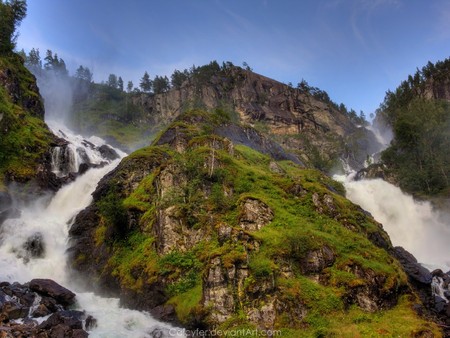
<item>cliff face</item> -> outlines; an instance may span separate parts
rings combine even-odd
[[[0,57],[0,130],[1,134],[0,141],[0,190],[6,191],[6,185],[14,182],[23,187],[27,184],[27,192],[33,192],[34,188],[39,189],[48,187],[50,155],[49,148],[59,142],[44,123],[44,107],[34,77],[24,66],[19,56]]]
[[[372,217],[343,197],[343,187],[317,171],[304,168],[296,157],[289,153],[274,151],[276,145],[264,135],[249,127],[236,124],[220,110],[213,113],[195,110],[179,116],[152,145],[135,152],[123,160],[116,169],[102,179],[93,195],[94,202],[78,215],[70,231],[72,247],[69,251],[71,266],[90,283],[95,282],[100,291],[119,294],[124,305],[147,310],[165,320],[176,320],[189,328],[252,329],[281,329],[286,337],[329,335],[347,333],[352,336],[382,332],[394,335],[431,334],[438,332],[433,325],[420,319],[410,307],[416,300],[408,288],[406,278],[398,262],[387,252],[392,249],[388,236]],[[244,135],[248,135],[249,144],[259,148],[260,152],[246,146]],[[223,130],[234,132],[223,135]]]
[[[436,79],[432,79],[434,78],[429,79],[425,85],[423,96],[428,99],[440,99],[450,101],[450,72],[447,71],[446,73],[442,74],[442,78]]]
[[[332,165],[337,165],[336,160],[340,158],[347,159],[353,167],[357,169],[361,168],[368,154],[373,153],[378,148],[378,143],[370,132],[355,125],[348,116],[342,113],[329,104],[319,100],[310,94],[300,89],[296,89],[253,72],[244,70],[238,67],[233,67],[217,75],[213,76],[199,85],[191,81],[186,81],[180,89],[173,89],[166,93],[158,94],[151,97],[143,96],[135,98],[135,103],[145,106],[148,111],[147,117],[152,125],[167,124],[180,114],[186,106],[199,104],[208,109],[212,109],[220,106],[234,110],[238,113],[237,117],[241,123],[248,124],[270,135],[286,148],[296,153],[306,163],[324,170],[330,170]]]
[[[128,114],[128,123],[137,127],[145,126],[148,133],[166,126],[187,109],[199,107],[206,110],[220,107],[224,110],[235,114],[234,119],[257,129],[279,142],[285,148],[297,154],[306,165],[326,171],[339,164],[338,158],[347,159],[355,169],[361,168],[367,156],[375,151],[378,145],[373,135],[368,131],[355,125],[347,114],[342,113],[331,104],[321,101],[305,90],[294,88],[250,71],[233,66],[212,72],[201,78],[193,76],[187,80],[179,87],[160,94],[127,94],[128,107],[132,106],[133,113]],[[109,133],[102,130],[105,136],[117,134],[114,130]],[[96,114],[96,110],[92,109],[87,115]],[[116,116],[118,122],[125,117]]]

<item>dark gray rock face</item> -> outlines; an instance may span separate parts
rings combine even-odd
[[[247,146],[262,153],[270,156],[277,161],[282,160],[290,160],[295,163],[303,165],[296,155],[289,153],[285,150],[277,143],[262,135],[252,128],[245,128],[235,125],[225,125],[215,129],[215,133],[220,136],[228,138],[233,143]]]
[[[120,157],[115,150],[107,145],[103,145],[99,147],[98,150],[102,156],[104,158],[111,161],[119,158]]]
[[[450,297],[450,273],[445,273],[440,269],[436,269],[431,272],[427,269],[418,263],[416,258],[402,247],[395,247],[392,251],[393,256],[397,258],[408,276],[410,283],[413,288],[419,296],[424,307],[420,306],[419,312],[428,316],[436,318],[435,320],[444,328],[444,337],[450,336]]]
[[[403,267],[409,278],[416,282],[427,285],[427,286],[431,285],[432,278],[432,274],[424,267],[418,263],[416,258],[410,253],[401,247],[394,247],[393,252],[394,256],[399,260]]]

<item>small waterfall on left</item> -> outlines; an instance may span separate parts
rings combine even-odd
[[[121,308],[118,299],[100,297],[77,287],[67,274],[66,255],[68,240],[68,231],[77,213],[89,205],[92,200],[91,195],[100,179],[117,165],[125,154],[106,145],[104,141],[96,137],[86,139],[58,126],[56,128],[50,124],[55,134],[65,139],[67,143],[63,148],[55,149],[53,155],[53,171],[59,176],[77,173],[84,163],[89,167],[72,182],[62,187],[51,199],[41,198],[22,209],[20,217],[6,220],[0,228],[0,281],[25,283],[36,278],[51,279],[76,293],[76,308],[83,310],[96,319],[97,323],[89,332],[90,337],[180,337],[183,331],[157,321],[147,313]],[[113,159],[106,154],[117,153],[119,158]]]

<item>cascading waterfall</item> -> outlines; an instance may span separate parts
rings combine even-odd
[[[389,235],[394,246],[401,246],[413,254],[421,264],[430,269],[440,268],[446,271],[450,270],[450,225],[438,211],[434,210],[430,203],[416,201],[411,196],[404,193],[397,187],[381,179],[366,179],[358,181],[348,179],[343,182],[349,199],[371,213],[377,221],[381,223]]]
[[[169,337],[170,326],[154,320],[148,313],[120,308],[118,299],[99,297],[92,293],[81,290],[68,278],[65,253],[68,242],[68,231],[76,214],[90,204],[92,200],[91,195],[100,179],[117,165],[119,160],[109,161],[102,156],[98,149],[104,142],[98,138],[84,139],[80,136],[71,134],[68,130],[63,132],[58,128],[55,134],[65,138],[70,144],[74,162],[68,163],[70,169],[66,170],[61,169],[61,150],[55,150],[53,167],[56,172],[76,172],[75,167],[82,161],[89,160],[91,164],[110,163],[100,168],[92,168],[71,183],[61,188],[50,200],[42,198],[23,209],[20,218],[6,220],[1,228],[0,237],[0,281],[4,281],[25,283],[34,278],[50,278],[76,292],[79,307],[97,319],[97,326],[89,332],[91,337]],[[41,248],[38,255],[30,255],[26,245],[32,239],[36,246]]]
[[[105,146],[103,140],[91,136],[92,142],[87,140],[79,135],[74,135],[72,132],[61,125],[51,121],[49,124],[55,135],[63,139],[70,139],[70,142],[61,146],[57,146],[53,148],[51,153],[52,163],[52,171],[59,177],[64,177],[71,173],[76,173],[80,170],[80,165],[84,163],[93,166],[99,166],[106,163],[99,149],[101,145]],[[97,147],[94,143],[100,144]]]
[[[353,180],[356,172],[349,170],[346,175],[333,177],[343,183],[346,189],[346,197],[372,214],[375,219],[382,224],[384,229],[389,235],[394,246],[401,246],[414,255],[420,264],[431,270],[441,269],[445,272],[450,270],[450,216],[438,210],[434,209],[431,203],[417,201],[411,196],[401,191],[401,189],[381,179],[371,179]],[[443,278],[434,276],[432,283],[432,292],[446,301],[450,301],[450,285],[444,283]],[[370,128],[376,136],[384,149],[389,143],[377,129]],[[370,158],[375,159],[379,157],[375,154]]]

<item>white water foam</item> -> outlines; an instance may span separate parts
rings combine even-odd
[[[65,253],[68,245],[68,232],[71,221],[77,213],[89,205],[92,200],[92,194],[101,178],[118,164],[119,159],[102,168],[91,169],[71,183],[65,186],[58,191],[48,204],[45,198],[36,201],[31,205],[23,209],[20,218],[6,220],[1,229],[0,236],[0,281],[4,281],[25,283],[34,278],[49,278],[78,293],[76,298],[80,309],[85,310],[97,320],[97,327],[89,332],[91,337],[150,337],[154,336],[159,337],[169,337],[170,325],[159,322],[146,313],[122,308],[119,307],[119,300],[112,298],[103,298],[90,293],[77,291],[77,286],[68,278]],[[45,253],[42,258],[28,258],[23,244],[36,233],[41,233],[45,248]],[[77,147],[90,147],[83,144],[81,137],[76,136],[64,130],[65,138]],[[99,147],[98,139],[89,139]]]
[[[353,182],[349,176],[344,180],[340,177],[335,177],[344,183],[349,199],[371,213],[378,222],[382,223],[383,227],[389,235],[394,246],[401,246],[413,254],[419,262],[431,270],[437,268],[446,271],[450,270],[450,222],[427,202],[418,202],[409,195],[404,193],[397,187],[381,179],[366,179]]]

